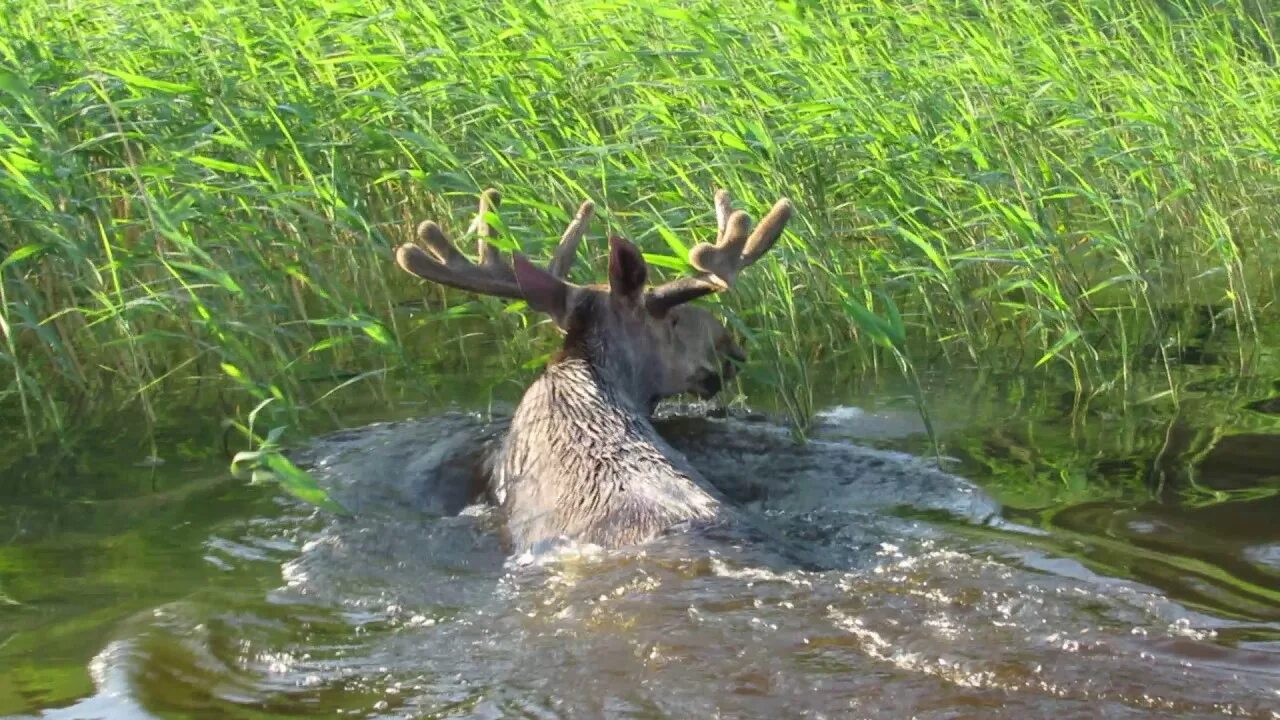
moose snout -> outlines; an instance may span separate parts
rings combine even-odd
[[[714,372],[706,370],[701,370],[695,378],[695,391],[698,397],[705,399],[709,399],[713,397],[722,389],[724,381],[720,375]]]
[[[728,348],[722,352],[725,359],[722,362],[721,377],[724,381],[731,380],[737,376],[740,367],[747,359],[745,353],[735,345]]]
[[[727,348],[723,346],[718,349],[718,354],[721,360],[718,366],[699,368],[692,377],[693,393],[703,399],[709,399],[713,397],[723,389],[725,383],[736,377],[739,371],[739,366],[746,361],[745,353],[735,344],[730,343]]]

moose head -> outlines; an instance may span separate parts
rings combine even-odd
[[[425,280],[485,295],[525,300],[532,309],[547,314],[565,335],[564,347],[557,358],[578,357],[588,359],[648,412],[660,399],[687,393],[710,399],[734,376],[745,355],[728,330],[710,311],[687,303],[705,295],[729,289],[740,272],[774,246],[793,210],[789,201],[780,199],[753,231],[746,212],[733,210],[728,192],[721,190],[714,195],[718,231],[715,244],[701,243],[690,251],[689,262],[700,273],[647,288],[648,268],[639,250],[625,238],[609,237],[608,284],[579,286],[566,279],[595,209],[592,201],[585,201],[565,231],[545,270],[517,253],[509,266],[490,242],[495,232],[485,218],[501,201],[497,190],[489,189],[481,197],[479,211],[468,232],[477,234],[477,263],[462,254],[434,221],[424,221],[417,229],[418,244],[405,243],[395,253],[399,267]]]

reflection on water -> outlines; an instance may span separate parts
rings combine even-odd
[[[682,408],[661,420],[661,430],[731,497],[810,552],[816,571],[790,567],[760,549],[675,536],[629,552],[571,547],[540,557],[508,560],[497,545],[493,512],[473,507],[454,515],[478,440],[502,430],[468,415],[450,414],[344,432],[317,442],[303,457],[355,514],[349,519],[315,513],[256,489],[214,482],[158,506],[4,511],[0,552],[0,713],[32,713],[45,717],[630,717],[1280,717],[1280,506],[1265,425],[1246,428],[1260,440],[1157,419],[1143,433],[1081,432],[1055,450],[1035,422],[947,423],[948,473],[921,459],[918,425],[894,408],[833,407],[821,416],[811,443],[796,446],[785,429],[764,420],[709,418]],[[1006,504],[955,475],[978,478]]]

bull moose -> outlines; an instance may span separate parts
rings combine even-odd
[[[417,241],[399,246],[395,259],[402,269],[425,280],[480,294],[527,301],[529,308],[548,315],[564,335],[563,347],[522,397],[506,433],[487,460],[489,492],[501,509],[508,546],[517,554],[559,537],[609,548],[642,543],[673,529],[724,526],[740,518],[721,494],[655,431],[649,416],[660,399],[688,392],[710,398],[731,376],[744,355],[724,326],[710,311],[686,303],[731,288],[738,274],[775,246],[793,212],[791,202],[781,198],[754,229],[746,212],[733,209],[728,192],[715,193],[716,242],[695,245],[687,260],[699,274],[648,287],[648,266],[638,248],[623,237],[609,237],[608,284],[579,286],[565,279],[595,208],[585,201],[564,233],[545,270],[516,252],[509,266],[489,240],[494,234],[485,217],[501,200],[495,189],[481,195],[480,210],[472,227],[478,238],[478,263],[467,259],[434,221],[425,221],[417,229]]]

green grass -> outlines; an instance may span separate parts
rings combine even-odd
[[[711,3],[401,1],[0,0],[0,334],[0,411],[32,440],[82,429],[103,416],[149,423],[175,409],[244,420],[257,407],[284,423],[324,414],[346,397],[393,401],[408,377],[422,396],[444,391],[443,372],[495,378],[516,389],[554,339],[504,303],[426,287],[392,267],[391,250],[426,216],[460,230],[482,187],[499,186],[511,242],[536,256],[547,252],[578,201],[596,199],[601,215],[587,249],[598,272],[603,224],[681,267],[683,248],[711,234],[711,192],[722,185],[758,214],[784,194],[799,208],[784,244],[721,303],[754,338],[752,373],[800,420],[815,406],[814,367],[904,370],[950,364],[1070,374],[1079,393],[1128,388],[1130,372],[1153,363],[1173,374],[1180,351],[1209,329],[1236,336],[1237,365],[1248,366],[1262,325],[1274,321],[1280,216],[1280,15],[1263,0],[1124,2],[1117,0],[857,0]]]

